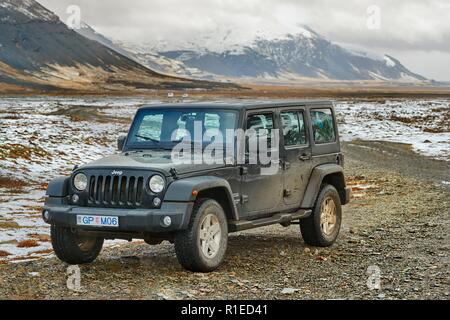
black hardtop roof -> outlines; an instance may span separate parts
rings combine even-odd
[[[144,105],[138,109],[170,108],[196,108],[203,109],[201,108],[209,109],[213,108],[218,109],[227,109],[246,110],[266,108],[298,106],[333,106],[332,101],[328,100],[263,100],[259,101],[251,100],[244,100],[240,101],[220,101],[198,102],[186,102],[172,103],[156,104]]]

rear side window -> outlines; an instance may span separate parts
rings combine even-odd
[[[334,142],[336,141],[336,137],[334,124],[332,112],[328,107],[323,109],[315,109],[311,110],[311,121],[313,130],[314,140],[316,144],[320,144]]]

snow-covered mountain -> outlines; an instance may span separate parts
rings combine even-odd
[[[411,81],[425,81],[425,78],[408,70],[396,59],[388,55],[378,57],[372,54],[367,54],[346,49],[327,40],[312,30],[302,27],[299,32],[275,37],[264,37],[264,35],[258,35],[249,43],[231,45],[223,50],[212,50],[206,47],[178,50],[170,50],[159,52],[163,56],[182,62],[187,66],[220,76],[235,78],[255,78],[295,80],[301,78],[311,78],[329,80],[388,80]]]
[[[414,82],[427,80],[422,76],[412,72],[402,65],[400,61],[391,56],[370,54],[347,49],[331,42],[309,28],[302,26],[288,29],[289,33],[275,32],[267,30],[249,34],[248,30],[237,29],[219,30],[209,33],[195,36],[188,41],[163,40],[143,44],[119,43],[115,44],[131,53],[135,60],[159,72],[202,78],[209,78],[234,79],[249,78],[263,80],[272,80],[293,81],[301,79],[346,80],[373,80]]]

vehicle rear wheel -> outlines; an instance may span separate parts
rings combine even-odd
[[[322,186],[311,215],[307,218],[300,220],[300,227],[303,238],[306,243],[313,246],[324,247],[331,246],[336,240],[340,230],[342,215],[342,209],[339,195],[334,186],[326,184]]]
[[[73,265],[91,263],[97,258],[102,249],[104,239],[102,238],[85,236],[81,236],[69,228],[53,225],[51,227],[51,236],[52,244],[55,254],[60,260]]]
[[[227,220],[223,209],[217,201],[210,199],[199,199],[195,204],[189,225],[187,229],[177,233],[175,237],[175,249],[178,260],[185,269],[196,272],[209,272],[215,270],[222,262],[227,248],[228,232]]]

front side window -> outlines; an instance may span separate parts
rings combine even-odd
[[[306,130],[305,130],[303,113],[295,111],[288,111],[284,112],[281,112],[281,117],[282,127],[284,139],[284,146],[290,146],[303,145],[307,144],[306,137]]]
[[[323,109],[314,109],[310,111],[314,138],[316,144],[330,143],[336,141],[336,137],[332,111],[328,107]]]
[[[273,113],[266,113],[264,114],[254,114],[250,115],[247,119],[247,132],[249,140],[258,139],[263,137],[267,138],[267,144],[270,149],[271,143],[272,131],[274,128]]]

